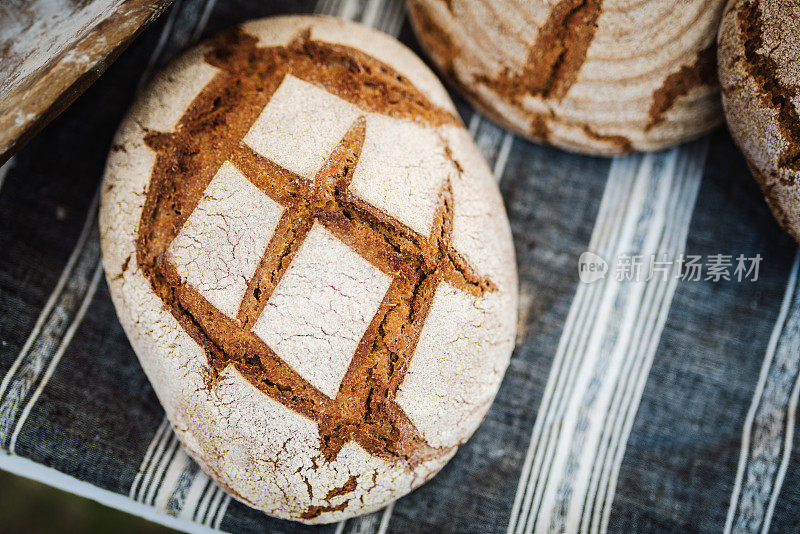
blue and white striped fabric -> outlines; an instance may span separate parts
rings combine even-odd
[[[116,319],[101,272],[96,221],[97,190],[111,138],[133,96],[156,70],[198,39],[246,19],[280,13],[316,12],[364,22],[417,47],[399,0],[245,1],[177,0],[171,9],[143,34],[91,89],[0,170],[0,299],[5,313],[0,321],[0,452],[0,466],[185,531],[370,533],[465,532],[780,532],[800,531],[800,435],[794,434],[800,385],[800,261],[795,244],[779,230],[726,131],[658,153],[608,159],[576,156],[516,139],[476,114],[454,94],[464,120],[500,183],[515,236],[521,288],[518,345],[495,403],[480,429],[437,478],[379,513],[314,529],[267,517],[233,500],[205,476],[180,447]],[[680,270],[634,280],[618,270],[620,261],[633,258],[710,261],[721,254],[732,262],[730,278],[684,276]],[[609,263],[606,276],[590,284],[579,281],[579,257],[588,250]],[[759,270],[739,281],[732,273],[737,257],[760,258]]]

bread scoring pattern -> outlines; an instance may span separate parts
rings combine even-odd
[[[716,126],[721,120],[716,78],[714,37],[724,4],[722,0],[616,2],[611,0],[571,0],[516,2],[505,0],[407,0],[412,25],[431,59],[474,105],[505,127],[531,139],[579,152],[612,155],[638,150],[656,150],[697,136]]]
[[[436,106],[394,69],[356,49],[311,39],[309,31],[302,32],[286,46],[258,47],[255,39],[237,28],[213,40],[204,60],[221,70],[193,100],[174,132],[148,132],[144,141],[157,154],[139,226],[136,248],[137,263],[155,291],[187,333],[206,351],[211,382],[230,364],[264,394],[317,423],[324,459],[332,461],[347,442],[354,441],[375,457],[414,465],[450,453],[453,446],[431,446],[397,402],[397,395],[440,285],[477,298],[497,290],[495,283],[477,271],[452,246],[454,211],[452,177],[462,172],[436,128],[461,125],[454,115]],[[303,279],[304,243],[328,243],[340,275],[352,279],[364,273],[369,289],[381,295],[368,315],[354,312],[343,324],[362,324],[364,330],[353,344],[354,351],[330,367],[343,370],[335,376],[317,376],[307,360],[280,357],[281,338],[265,341],[274,330],[267,319],[281,307],[271,305],[287,284],[309,283]],[[430,217],[414,217],[417,208],[389,215],[384,198],[359,193],[372,190],[359,184],[368,178],[358,168],[379,163],[371,162],[370,131],[387,127],[387,120],[417,125],[430,135],[442,160],[442,180],[429,195],[417,195],[430,206]],[[267,243],[231,244],[230,260],[244,276],[230,282],[230,290],[213,297],[215,287],[194,281],[186,256],[197,210],[225,222],[224,200],[240,203],[232,192],[237,180],[262,194],[266,208],[255,205],[243,212],[275,230]],[[270,104],[287,84],[310,92],[309,107],[318,98],[334,97],[344,108],[338,119],[319,124],[309,135],[328,132],[289,162],[280,159],[248,134],[255,128],[277,127]],[[201,252],[196,252],[204,270],[213,269]],[[329,511],[315,506],[303,519]],[[242,293],[238,302],[230,300],[230,293]]]

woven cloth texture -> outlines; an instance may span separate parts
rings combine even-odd
[[[744,161],[723,128],[702,139],[663,152],[610,159],[574,155],[517,139],[478,115],[451,90],[461,116],[499,180],[515,239],[521,294],[518,343],[500,391],[484,423],[436,478],[382,511],[337,524],[312,528],[268,517],[237,502],[212,483],[182,451],[116,317],[102,271],[96,218],[98,186],[113,134],[138,89],[152,74],[196,41],[247,19],[285,13],[323,13],[359,21],[394,35],[423,56],[398,0],[245,1],[179,0],[134,42],[101,79],[5,166],[0,174],[0,445],[0,466],[34,466],[39,479],[68,475],[86,483],[79,492],[137,513],[150,509],[171,518],[171,526],[193,531],[371,533],[442,532],[799,532],[800,434],[794,432],[800,377],[800,291],[797,248],[774,221]],[[630,280],[638,259],[653,254],[668,263],[684,262],[684,271]],[[608,262],[606,277],[591,283],[580,282],[579,257],[589,250]],[[698,276],[685,266],[691,261],[702,266]]]

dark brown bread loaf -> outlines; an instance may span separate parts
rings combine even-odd
[[[793,0],[734,0],[727,5],[719,34],[719,73],[726,116],[732,135],[745,156],[775,216],[788,233],[800,243],[800,139],[800,92],[800,2]]]

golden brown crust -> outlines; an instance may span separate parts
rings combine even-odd
[[[661,86],[653,92],[652,103],[648,112],[649,118],[646,128],[648,130],[664,122],[666,112],[672,108],[681,96],[685,96],[693,88],[699,86],[717,86],[716,69],[716,46],[712,45],[703,50],[699,51],[695,60],[691,65],[683,66],[677,71],[667,76]]]
[[[311,182],[258,154],[241,141],[287,73],[318,85],[365,110],[432,125],[459,124],[455,116],[432,105],[413,85],[389,67],[353,48],[312,40],[306,31],[285,47],[258,48],[254,39],[236,29],[213,40],[205,60],[222,70],[193,101],[174,133],[149,132],[144,141],[157,155],[139,226],[136,254],[138,266],[174,317],[206,353],[213,382],[229,364],[269,397],[317,423],[324,457],[332,461],[347,441],[354,441],[371,454],[387,460],[399,460],[411,466],[450,452],[431,447],[394,401],[431,306],[436,286],[442,281],[477,296],[496,290],[493,282],[478,275],[452,247],[453,205],[451,184],[446,182],[430,236],[422,236],[383,212],[353,196],[349,189],[365,137],[365,118],[357,118]],[[335,398],[330,399],[285,363],[250,329],[315,221],[393,279],[388,291],[361,340]],[[213,176],[225,161],[230,161],[249,181],[286,209],[239,306],[236,320],[228,318],[179,276],[166,251],[196,207]],[[341,508],[313,505],[301,518],[310,519]]]
[[[586,58],[587,51],[597,29],[597,22],[602,10],[602,0],[561,0],[552,9],[544,24],[540,27],[535,43],[530,47],[527,59],[520,72],[514,74],[507,69],[495,77],[485,76],[477,76],[477,81],[493,88],[496,92],[514,102],[528,95],[558,99],[562,98],[576,80],[578,73]]]

